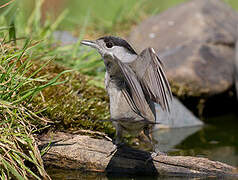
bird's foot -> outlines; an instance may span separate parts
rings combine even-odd
[[[154,151],[151,155],[152,159],[153,158],[157,156],[167,156],[167,153],[159,151],[155,152]]]
[[[107,156],[107,158],[114,154],[117,150],[124,146],[124,143],[116,143],[118,144],[114,144],[114,148]]]
[[[145,161],[146,165],[149,161],[151,161],[157,156],[166,156],[168,155],[164,152],[159,151],[151,153],[151,156]]]

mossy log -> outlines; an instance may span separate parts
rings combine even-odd
[[[86,135],[70,134],[59,132],[52,135],[48,135],[40,138],[40,146],[45,146],[51,141],[50,147],[43,157],[44,163],[47,166],[51,166],[63,169],[78,169],[87,171],[104,172],[108,174],[113,174],[122,173],[126,175],[133,174],[172,176],[195,177],[233,177],[238,178],[238,175],[235,168],[229,165],[219,162],[209,160],[206,158],[183,156],[171,156],[161,155],[151,158],[151,154],[148,152],[137,150],[127,147],[121,147],[111,155],[110,154],[115,147],[111,141],[104,139],[106,138],[97,139]]]

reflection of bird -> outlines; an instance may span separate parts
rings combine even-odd
[[[108,94],[110,98],[110,109],[111,119],[116,129],[116,139],[115,143],[117,144],[121,143],[122,134],[124,130],[133,135],[139,135],[142,130],[152,144],[152,140],[150,136],[150,132],[156,123],[156,117],[154,102],[160,104],[163,110],[170,111],[170,102],[172,98],[170,87],[163,70],[163,65],[162,63],[151,47],[144,50],[138,55],[130,45],[124,40],[118,37],[110,36],[106,36],[93,41],[82,40],[81,44],[95,48],[101,55],[104,61],[106,68],[105,83]]]

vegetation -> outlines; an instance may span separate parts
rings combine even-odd
[[[30,102],[33,97],[44,88],[62,83],[58,81],[58,78],[63,72],[48,81],[42,76],[35,76],[46,64],[43,65],[32,72],[30,72],[33,65],[31,60],[32,56],[30,52],[34,51],[35,45],[27,39],[24,45],[21,49],[18,48],[10,42],[6,42],[2,39],[1,43],[0,70],[0,120],[0,157],[1,179],[8,179],[8,177],[14,177],[18,179],[27,179],[27,176],[31,176],[40,179],[39,176],[46,178],[48,176],[44,169],[43,163],[33,133],[45,123],[47,122],[45,119],[38,116],[38,112],[31,111],[31,106]],[[29,168],[26,164],[27,161],[33,168]]]
[[[84,37],[89,38],[93,38],[110,33],[111,34],[123,36],[127,35],[131,27],[147,16],[163,10],[170,6],[186,0],[167,1],[157,0],[149,1],[141,0],[121,1],[113,2],[109,0],[99,1],[90,0],[74,1],[69,5],[70,11],[65,10],[53,18],[47,15],[42,19],[41,11],[43,0],[29,0],[15,1],[3,0],[0,4],[0,104],[0,179],[7,179],[11,178],[18,179],[26,179],[30,178],[41,179],[50,179],[45,170],[43,164],[41,157],[45,151],[45,148],[40,152],[37,146],[37,135],[48,130],[66,130],[87,129],[101,131],[113,136],[114,131],[112,125],[108,122],[104,120],[109,120],[108,102],[108,98],[103,88],[104,66],[100,58],[95,52],[80,46],[80,40]],[[77,43],[63,46],[55,40],[53,32],[59,29],[66,29],[78,36]],[[159,8],[153,5],[155,3],[160,4]],[[235,5],[233,1],[225,0],[228,2]],[[105,11],[105,4],[107,4],[107,11]],[[88,5],[92,9],[87,9]]]
[[[7,179],[11,178],[20,179],[34,178],[39,179],[50,179],[47,174],[44,168],[41,156],[44,151],[40,152],[37,146],[37,142],[36,135],[51,128],[57,128],[73,130],[77,128],[100,130],[112,135],[113,129],[109,122],[99,121],[109,118],[107,98],[104,89],[88,84],[89,78],[71,70],[65,68],[52,62],[53,59],[56,59],[58,54],[62,55],[66,52],[64,48],[53,47],[53,38],[52,34],[63,15],[54,23],[45,25],[40,28],[40,12],[41,2],[37,1],[36,6],[31,15],[28,21],[28,27],[19,31],[19,34],[25,34],[21,31],[31,32],[31,37],[18,37],[17,32],[19,26],[15,22],[18,17],[8,19],[9,15],[15,8],[14,3],[4,12],[0,18],[0,23],[2,27],[0,33],[0,47],[1,52],[0,59],[0,139],[0,179]],[[87,52],[80,53],[88,58]],[[68,57],[69,53],[64,55],[64,58]]]

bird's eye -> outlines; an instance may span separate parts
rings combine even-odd
[[[106,45],[107,48],[112,48],[113,47],[113,43],[111,42],[107,42]]]

